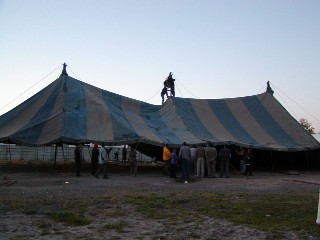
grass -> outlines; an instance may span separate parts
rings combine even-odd
[[[285,232],[292,231],[298,233],[302,239],[307,239],[311,236],[320,239],[320,226],[315,223],[317,215],[318,199],[318,193],[309,192],[302,194],[283,193],[279,194],[235,194],[227,193],[223,194],[191,192],[164,194],[155,193],[151,194],[138,193],[134,194],[126,192],[120,193],[96,193],[94,197],[87,196],[81,192],[69,196],[64,191],[40,195],[35,198],[26,198],[21,194],[14,194],[6,193],[0,202],[0,214],[7,212],[20,212],[26,215],[32,215],[48,213],[50,219],[67,225],[82,226],[90,224],[92,219],[99,213],[105,217],[111,219],[111,223],[104,225],[103,230],[113,230],[121,234],[130,224],[122,220],[128,214],[126,206],[134,207],[134,211],[142,214],[146,217],[169,225],[176,222],[196,222],[195,228],[203,222],[206,221],[204,217],[227,220],[236,224],[246,225],[273,234],[277,238],[286,238]],[[43,235],[49,233],[49,225],[44,223],[39,226],[43,231]],[[191,237],[196,239],[200,236],[196,234]],[[103,211],[100,210],[103,205]]]
[[[290,194],[272,195],[245,195],[219,194],[208,194],[198,194],[178,195],[180,194],[166,196],[153,194],[149,195],[127,197],[127,203],[136,205],[137,211],[150,218],[157,219],[170,219],[174,216],[185,220],[192,216],[200,221],[199,215],[223,219],[239,224],[247,225],[263,231],[270,232],[277,236],[281,236],[282,232],[291,231],[297,232],[301,235],[320,237],[320,227],[315,223],[318,203],[318,195],[294,195]]]
[[[49,214],[50,218],[56,221],[64,223],[70,225],[81,226],[89,224],[91,221],[84,216],[84,215],[76,213],[66,211],[63,211],[59,212],[53,212]]]
[[[118,221],[113,223],[107,224],[105,225],[104,228],[110,230],[114,230],[118,232],[119,233],[120,233],[124,232],[124,228],[128,226],[128,223],[124,221]]]
[[[30,215],[34,215],[40,213],[40,214],[44,211],[40,208],[59,209],[56,211],[52,211],[48,214],[51,219],[60,222],[71,225],[82,226],[90,223],[91,221],[85,217],[85,215],[81,213],[86,208],[85,204],[81,202],[76,204],[70,201],[70,199],[59,196],[59,200],[58,204],[54,198],[50,199],[46,197],[39,196],[39,198],[31,200],[26,200],[14,198],[7,198],[1,201],[1,206],[6,206],[6,208],[14,210],[20,210],[23,214]]]
[[[202,212],[207,212],[208,215],[215,217],[224,218],[237,223],[250,225],[258,228],[262,230],[267,231],[271,229],[276,230],[287,230],[300,231],[301,229],[316,230],[320,229],[314,224],[317,210],[317,205],[318,199],[315,197],[306,197],[303,195],[266,195],[262,196],[246,195],[242,196],[225,196],[207,197],[207,199],[211,199],[212,202],[207,201],[204,205],[196,210]]]

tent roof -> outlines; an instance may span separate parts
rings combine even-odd
[[[75,144],[80,143],[104,143],[113,145],[141,143],[162,146],[167,143],[172,146],[179,146],[185,141],[190,144],[202,143],[210,140],[214,145],[226,144],[236,144],[261,149],[268,149],[284,151],[297,151],[320,148],[320,144],[294,119],[270,93],[266,93],[244,97],[225,99],[209,99],[169,98],[164,105],[153,105],[103,90],[75,79],[64,73],[59,78],[42,90],[15,108],[0,117],[0,142],[9,142],[21,145],[38,146],[59,143]]]
[[[320,133],[316,133],[318,134],[312,134],[312,135],[320,144]]]

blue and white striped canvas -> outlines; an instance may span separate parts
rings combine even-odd
[[[169,98],[162,106],[149,104],[103,90],[75,79],[67,75],[61,75],[58,79],[29,99],[4,115],[0,116],[0,142],[15,143],[20,145],[37,146],[64,143],[72,144],[81,143],[104,143],[114,145],[140,143],[162,146],[167,143],[173,146],[179,146],[185,141],[191,144],[201,143],[209,141],[216,145],[229,144],[248,146],[259,149],[267,149],[285,151],[299,151],[320,148],[319,144],[286,110],[271,94],[267,93],[251,96],[226,99],[201,99]]]

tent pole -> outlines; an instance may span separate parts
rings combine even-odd
[[[56,168],[56,164],[57,154],[57,149],[58,145],[56,143],[55,145],[55,151],[54,164],[54,168]]]
[[[273,172],[275,171],[274,168],[274,164],[272,154],[272,150],[270,150],[270,156],[271,168]]]
[[[62,147],[63,161],[63,171],[65,168],[65,159],[64,150],[64,146],[63,145],[65,144],[62,144],[61,147]]]
[[[92,158],[90,148],[90,143],[89,145],[88,143],[87,148],[89,155],[89,162],[91,162],[91,156]],[[84,155],[83,158],[84,160]],[[91,166],[92,168],[92,163]],[[108,159],[108,161],[109,161],[109,160]]]
[[[292,170],[294,170],[293,158],[292,157],[292,152],[289,153],[290,157],[291,169]]]
[[[45,146],[43,146],[43,166],[44,164],[45,154],[46,148],[45,150]]]
[[[11,170],[13,166],[12,161],[11,152],[10,143],[9,146],[9,158],[10,164],[10,168]]]
[[[35,161],[36,171],[38,174],[38,164],[39,166],[38,161],[38,148],[36,145],[34,148],[34,157]]]
[[[37,163],[38,159],[38,148],[36,145],[35,149],[35,153],[34,151],[35,156],[35,160]]]
[[[22,147],[24,146],[20,146],[20,160],[23,160],[23,148]]]

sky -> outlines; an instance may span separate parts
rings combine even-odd
[[[264,92],[269,80],[275,97],[295,119],[305,118],[312,124],[316,132],[320,132],[320,92],[320,0],[141,0],[0,0],[0,78],[1,82],[0,95],[0,115],[4,114],[50,84],[59,77],[64,62],[68,65],[67,71],[70,76],[108,91],[153,104],[161,105],[160,93],[164,81],[171,71],[176,81],[176,96],[186,98],[214,99],[231,98],[254,95]]]

